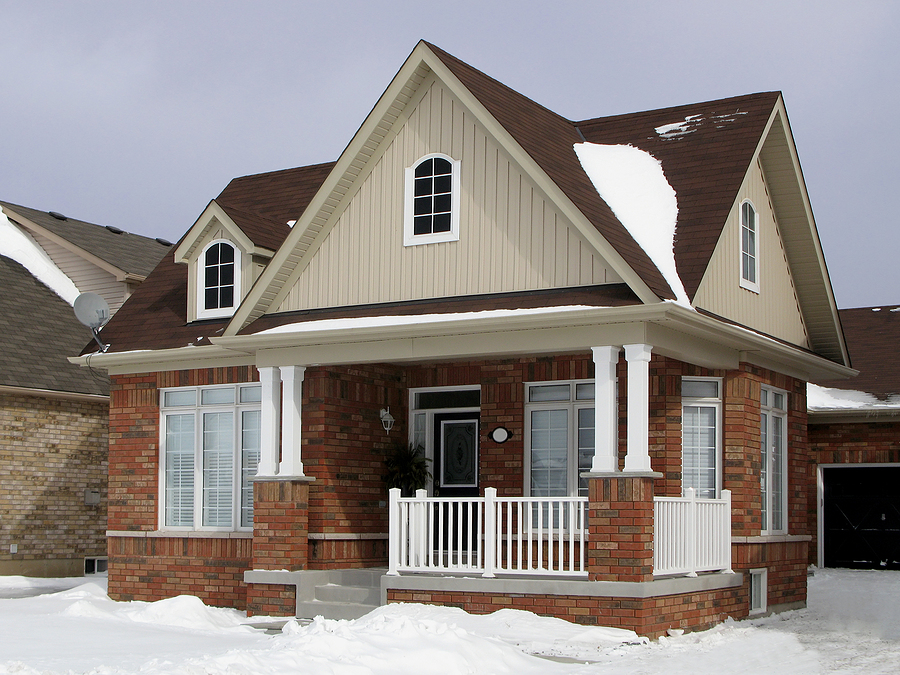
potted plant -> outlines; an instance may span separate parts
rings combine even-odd
[[[386,474],[382,477],[389,488],[400,488],[402,496],[407,497],[414,496],[415,490],[425,488],[431,477],[428,464],[431,460],[425,456],[423,447],[412,443],[408,444],[396,442],[389,451],[385,459]]]

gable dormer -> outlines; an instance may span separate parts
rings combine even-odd
[[[255,244],[245,230],[238,224],[247,218],[261,218],[222,205],[214,200],[209,205],[176,249],[174,255],[175,262],[188,265],[187,321],[230,318],[248,292],[253,283],[271,259],[275,251]]]

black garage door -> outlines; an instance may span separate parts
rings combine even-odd
[[[824,494],[824,563],[826,567],[843,567],[865,569],[900,569],[900,467],[860,467],[856,468],[823,468]]]

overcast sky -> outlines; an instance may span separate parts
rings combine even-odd
[[[900,186],[900,100],[898,81],[900,2],[680,1],[676,2],[475,0],[332,2],[147,0],[85,1],[0,0],[0,131],[0,199],[138,233],[177,240],[232,177],[336,159],[419,39],[426,39],[571,120],[650,109],[760,91],[783,91],[839,307],[900,303],[898,210],[888,199]]]

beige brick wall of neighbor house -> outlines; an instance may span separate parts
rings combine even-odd
[[[0,575],[18,574],[33,576],[78,576],[84,573],[84,557],[106,556],[106,486],[108,442],[108,403],[102,400],[89,402],[22,395],[0,394]],[[86,490],[100,490],[99,505],[86,504]]]

